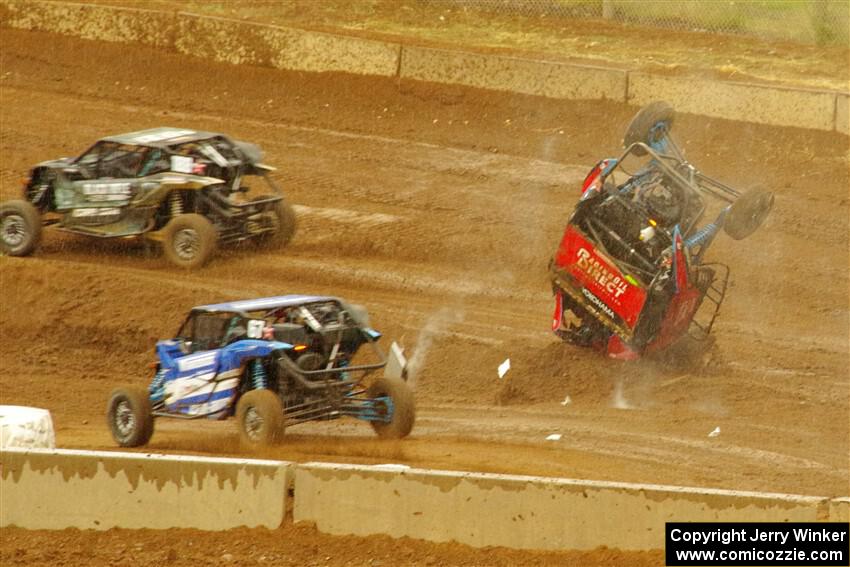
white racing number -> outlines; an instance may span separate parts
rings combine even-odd
[[[82,191],[85,196],[87,201],[94,202],[119,201],[124,201],[128,200],[131,194],[131,184],[123,182],[113,182],[111,183],[86,183],[82,185]]]
[[[194,161],[191,157],[174,155],[170,159],[170,170],[177,173],[184,173],[189,174],[193,173]]]
[[[248,338],[255,339],[261,339],[263,335],[263,331],[265,327],[265,320],[249,320],[247,324],[247,334]]]

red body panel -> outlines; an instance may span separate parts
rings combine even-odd
[[[561,328],[562,324],[563,310],[564,312],[563,301],[563,297],[562,292],[559,290],[555,292],[555,310],[553,315],[552,328],[553,332],[557,331]]]
[[[690,287],[674,295],[669,304],[655,339],[647,345],[646,351],[650,352],[662,349],[670,345],[687,332],[694,314],[700,303],[701,294],[698,289]]]
[[[566,230],[555,258],[555,264],[568,273],[588,291],[601,301],[633,330],[638,320],[646,300],[645,290],[629,282],[612,261],[597,251],[578,229],[570,224]],[[605,311],[605,307],[595,304],[597,308]],[[592,298],[587,298],[594,303]]]

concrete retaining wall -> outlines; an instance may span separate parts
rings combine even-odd
[[[1,0],[0,5],[0,26],[29,30],[46,31],[79,37],[85,39],[115,42],[136,43],[158,47],[169,48],[173,46],[177,23],[174,13],[96,5],[59,2],[46,2],[26,0]]]
[[[722,82],[679,77],[669,77],[633,72],[629,79],[629,103],[641,106],[662,98],[673,106],[677,111],[755,123],[825,130],[833,130],[835,126],[836,93],[821,91],[772,87],[751,84]]]
[[[626,71],[608,68],[573,65],[564,63],[428,48],[404,47],[400,70],[400,78],[469,86],[493,90],[515,92],[561,99],[603,99],[623,101],[626,95],[627,75]]]
[[[652,100],[668,100],[678,111],[747,122],[849,133],[848,93],[704,80],[692,77],[670,77],[637,72],[453,50],[413,47],[400,44],[177,12],[168,12],[40,0],[0,0],[0,26],[54,32],[95,40],[138,43],[171,49],[189,55],[237,64],[249,64],[312,72],[344,72],[383,76],[396,76],[401,80],[420,80],[566,99],[610,99],[640,106]]]
[[[240,526],[278,528],[291,508],[294,521],[313,521],[321,532],[337,534],[406,536],[434,542],[455,541],[476,547],[499,546],[522,549],[591,549],[603,546],[628,550],[663,549],[665,522],[727,521],[748,522],[822,521],[847,522],[850,517],[850,498],[830,499],[817,497],[521,476],[411,469],[400,466],[368,466],[313,463],[299,465],[288,462],[61,450],[0,450],[0,527],[13,525],[29,529],[192,528],[217,531]]]
[[[83,4],[34,0],[0,0],[0,26],[57,33],[101,41],[135,43],[165,48],[189,55],[235,64],[251,64],[285,69],[317,72],[334,71],[389,76],[397,75],[401,45],[352,37],[273,26],[231,19],[200,16],[181,12],[159,12],[150,10]]]
[[[365,39],[265,25],[237,20],[206,17],[180,12],[177,16],[178,29],[174,46],[180,53],[236,64],[252,64],[284,69],[317,72],[345,72],[370,75],[393,76],[397,73],[400,52],[400,45]]]
[[[74,528],[103,530],[115,527],[163,529],[173,527],[220,530],[243,526],[276,528],[283,522],[292,466],[286,462],[250,460],[59,450],[4,450],[0,455],[0,527],[13,525],[29,529],[55,529]]]
[[[834,522],[843,522],[847,523],[850,522],[850,497],[846,497],[842,498],[838,498],[830,500],[829,511],[829,521]]]
[[[496,545],[524,549],[591,549],[601,546],[630,550],[664,549],[665,522],[782,522],[839,521],[847,509],[837,501],[816,497],[547,478],[408,469],[397,471],[365,466],[312,463],[295,467],[294,521],[314,521],[320,531],[333,534],[405,536],[439,542],[454,541],[477,547]]]

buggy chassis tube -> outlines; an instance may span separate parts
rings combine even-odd
[[[637,147],[643,148],[649,155],[653,157],[655,162],[662,166],[665,172],[669,174],[681,185],[703,191],[730,203],[741,196],[741,192],[714,179],[700,172],[684,159],[683,155],[673,143],[674,155],[659,153],[650,146],[642,142],[635,142],[626,149],[619,160],[618,164]],[[690,178],[685,177],[668,163],[670,159],[688,167]]]
[[[312,370],[310,371],[300,369],[292,360],[285,356],[279,358],[279,363],[286,368],[299,383],[303,387],[310,390],[316,390],[328,387],[340,387],[344,386],[355,385],[360,382],[362,378],[355,380],[342,380],[328,383],[326,382],[312,382],[306,377],[311,376],[320,376],[333,373],[338,374],[346,372],[354,372],[363,371],[364,375],[386,366],[386,356],[380,348],[378,348],[375,341],[368,341],[374,352],[380,357],[380,362],[370,364],[327,369]]]

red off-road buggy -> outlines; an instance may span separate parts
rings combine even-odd
[[[773,204],[773,193],[755,190],[744,194],[705,175],[688,163],[670,135],[675,113],[667,103],[655,101],[638,112],[627,129],[623,143],[626,150],[620,158],[603,159],[594,166],[583,182],[581,197],[568,222],[561,243],[549,266],[556,302],[552,328],[556,334],[571,344],[596,348],[617,359],[631,359],[669,347],[687,334],[700,341],[707,338],[725,295],[730,272],[725,264],[704,262],[706,251],[721,228],[736,241],[748,237],[764,222]],[[704,225],[704,216],[714,219]]]

